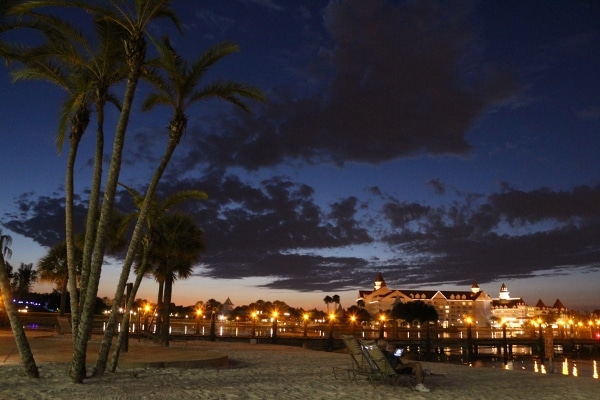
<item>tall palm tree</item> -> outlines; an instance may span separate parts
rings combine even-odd
[[[198,102],[213,98],[223,99],[249,112],[249,107],[243,102],[243,98],[258,100],[264,100],[262,93],[254,87],[231,81],[217,82],[204,86],[199,86],[208,69],[222,58],[238,50],[237,46],[230,43],[214,46],[206,52],[194,63],[190,66],[175,52],[168,40],[164,39],[161,45],[157,45],[160,57],[147,63],[151,67],[160,68],[160,72],[149,68],[145,69],[144,77],[154,84],[157,91],[149,95],[142,106],[147,111],[159,105],[167,105],[173,109],[173,116],[169,125],[169,139],[163,156],[148,185],[126,256],[114,297],[113,306],[94,371],[96,375],[102,374],[105,370],[112,339],[109,333],[116,327],[117,307],[121,303],[126,283],[142,236],[147,214],[151,208],[157,186],[165,170],[187,127],[187,109]],[[166,78],[159,73],[165,73]]]
[[[328,296],[325,296],[323,300],[326,305],[327,309],[327,313],[329,314],[329,304],[333,303],[333,300],[331,296],[327,295]]]
[[[176,279],[186,279],[191,276],[194,263],[199,262],[200,254],[205,250],[205,245],[203,232],[190,217],[175,213],[166,215],[158,221],[153,230],[154,242],[149,258],[155,267],[153,273],[157,280],[164,282],[162,318],[162,322],[160,334],[160,345],[169,347],[169,306],[171,302],[173,284]]]
[[[30,13],[29,16],[36,22],[34,26],[42,31],[46,39],[45,44],[21,52],[17,58],[23,65],[13,73],[14,80],[35,79],[48,81],[65,90],[67,96],[62,104],[56,141],[59,152],[62,148],[68,126],[70,126],[69,146],[65,182],[65,213],[67,264],[70,276],[71,308],[72,323],[76,334],[79,318],[79,302],[76,284],[75,249],[73,225],[74,167],[80,143],[89,123],[93,104],[97,114],[96,157],[88,209],[88,232],[94,232],[101,182],[104,139],[104,108],[107,101],[119,107],[119,103],[109,91],[110,86],[124,78],[122,63],[124,51],[119,44],[120,32],[102,21],[96,20],[94,26],[99,42],[97,46],[85,35],[75,27],[63,20],[42,14]],[[93,236],[88,238],[84,253],[86,259],[90,259]],[[28,9],[25,4],[20,7],[15,8],[14,12],[25,13]]]
[[[84,262],[82,270],[82,285],[80,325],[74,335],[74,349],[73,362],[69,373],[74,383],[81,383],[86,375],[85,366],[86,362],[87,340],[92,328],[94,313],[94,307],[98,289],[109,227],[121,165],[126,133],[135,94],[146,55],[146,29],[152,21],[161,18],[169,18],[179,29],[179,24],[175,15],[169,7],[172,0],[111,0],[95,1],[73,0],[40,0],[28,2],[25,7],[31,9],[47,6],[75,7],[86,11],[122,33],[122,42],[124,46],[127,75],[121,110],[117,123],[110,164],[104,189],[104,195],[97,222],[93,221],[93,228],[88,218],[86,242],[93,243],[89,265],[85,254],[88,244],[84,247]],[[121,301],[124,284],[118,297],[115,302]],[[134,243],[132,247],[136,247],[138,243]]]
[[[17,309],[12,301],[10,282],[6,266],[5,257],[9,258],[11,254],[10,246],[12,241],[11,237],[7,235],[3,235],[0,230],[0,292],[9,321],[11,326],[17,347],[21,356],[22,362],[28,377],[39,378],[39,372],[25,334],[24,328],[20,321]]]
[[[335,308],[334,312],[338,312],[337,311],[339,307],[340,300],[340,296],[336,294],[337,295],[333,295],[332,298],[333,303],[336,305]]]
[[[141,253],[137,255],[139,259],[135,269],[136,277],[130,294],[127,300],[126,312],[123,315],[121,326],[128,326],[130,313],[133,308],[135,297],[143,278],[146,274],[148,269],[148,257],[153,244],[153,239],[152,230],[156,223],[170,210],[177,205],[189,200],[203,200],[207,199],[206,193],[198,190],[185,190],[173,194],[162,200],[155,199],[150,202],[151,206],[146,216],[146,229],[141,244]],[[142,194],[131,187],[121,184],[133,197],[135,205],[138,207],[138,211],[130,214],[123,219],[120,231],[123,232],[133,220],[139,219],[139,209],[143,206],[144,198]],[[109,369],[113,373],[116,369],[121,349],[125,336],[125,331],[121,330],[113,352]]]

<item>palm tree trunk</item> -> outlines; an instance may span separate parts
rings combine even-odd
[[[28,376],[34,378],[39,378],[39,372],[37,367],[23,327],[18,316],[18,313],[14,304],[11,300],[11,292],[9,279],[4,258],[0,251],[0,290],[7,315],[14,335],[17,348],[20,354],[23,365]]]
[[[124,316],[122,326],[129,327],[129,316],[133,307],[134,300],[143,278],[146,271],[147,260],[147,256],[149,252],[149,248],[144,248],[144,253],[141,265],[137,272],[135,281],[128,299]],[[126,336],[124,329],[121,329],[114,349],[109,367],[109,371],[114,373],[117,367],[120,354]],[[142,329],[139,326],[138,329]]]
[[[68,285],[68,278],[66,281],[65,279],[61,285],[61,289],[60,308],[60,312],[59,316],[64,317],[66,310],[67,291]]]
[[[160,336],[160,334],[162,327],[162,319],[164,304],[164,279],[163,281],[159,281],[159,285],[157,298],[156,327],[156,331]]]
[[[88,209],[86,221],[86,231],[84,243],[82,260],[81,283],[80,285],[81,289],[80,297],[84,299],[88,281],[97,225],[99,201],[102,181],[104,149],[104,133],[103,129],[104,123],[104,113],[105,103],[102,99],[104,95],[99,88],[98,99],[96,105],[97,122],[96,139],[94,162],[94,167],[92,179],[92,184],[88,204]]]
[[[100,215],[97,227],[92,260],[90,267],[89,276],[85,289],[81,311],[81,320],[74,346],[73,359],[69,375],[74,383],[82,383],[85,376],[86,355],[88,338],[91,332],[94,314],[95,304],[104,256],[106,237],[108,230],[120,171],[126,133],[134,97],[140,74],[140,70],[144,55],[141,59],[133,61],[130,70],[125,91],[123,104],[116,130],[111,161],[108,173]],[[105,338],[112,333],[107,326]],[[118,300],[114,298],[113,309]],[[122,298],[123,287],[118,298]],[[105,349],[107,355],[109,349]]]
[[[115,293],[113,304],[101,346],[99,351],[94,370],[94,376],[102,376],[106,368],[108,357],[112,340],[112,332],[116,326],[118,305],[121,304],[124,291],[138,247],[143,235],[144,226],[156,189],[173,154],[177,146],[178,140],[170,139],[164,154],[159,165],[156,170],[146,191],[143,203],[138,216],[125,259]]]
[[[71,312],[71,321],[74,334],[75,334],[79,319],[77,287],[77,273],[75,259],[75,250],[73,226],[73,207],[74,185],[74,167],[81,136],[73,132],[72,133],[66,171],[65,186],[65,225],[66,239],[68,280],[69,290],[71,294],[70,298]],[[61,313],[64,311],[61,306]]]
[[[163,308],[163,313],[162,324],[160,334],[160,345],[164,347],[169,347],[170,327],[170,306],[172,294],[173,281],[173,277],[168,277],[165,281],[164,295]]]

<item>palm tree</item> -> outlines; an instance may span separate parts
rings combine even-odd
[[[53,246],[43,258],[38,261],[37,267],[40,281],[55,283],[57,288],[61,295],[60,304],[60,316],[64,316],[66,309],[66,304],[69,275],[67,263],[67,252],[66,243],[63,243]],[[82,255],[80,247],[76,245],[75,260],[77,271],[80,271]]]
[[[96,364],[94,374],[99,375],[104,372],[112,339],[110,334],[116,325],[117,306],[121,304],[124,291],[140,240],[142,240],[143,229],[147,213],[151,210],[155,192],[159,182],[165,170],[187,127],[187,117],[185,113],[187,109],[197,102],[213,98],[223,99],[249,112],[249,109],[241,98],[263,100],[263,95],[259,90],[251,86],[230,81],[222,82],[215,82],[209,85],[198,88],[199,83],[209,68],[222,58],[231,53],[238,50],[237,46],[232,44],[223,44],[215,46],[203,54],[190,68],[175,52],[166,38],[158,47],[160,57],[148,63],[149,66],[160,67],[167,76],[166,80],[156,71],[149,69],[145,69],[144,77],[153,83],[157,89],[156,93],[150,94],[144,103],[143,109],[149,110],[158,105],[167,105],[172,108],[174,114],[169,126],[169,138],[165,151],[157,168],[147,188],[121,272],[114,298],[112,310]]]
[[[198,190],[184,190],[169,196],[161,201],[155,199],[150,203],[151,207],[146,216],[146,230],[143,238],[141,242],[141,253],[138,255],[139,259],[135,271],[137,275],[127,302],[126,310],[123,316],[122,326],[128,326],[129,322],[130,310],[132,310],[135,297],[143,278],[146,275],[148,267],[148,256],[153,244],[152,229],[156,222],[175,206],[189,200],[203,200],[207,199],[206,193]],[[123,231],[127,228],[134,219],[139,219],[139,209],[143,206],[144,200],[143,195],[134,189],[123,184],[121,184],[133,197],[135,205],[138,207],[138,212],[132,213],[125,217],[122,222],[118,236],[121,236]],[[113,354],[109,368],[111,372],[115,372],[117,365],[119,356],[125,336],[123,329],[119,335]]]
[[[11,285],[13,297],[16,298],[22,299],[30,293],[32,285],[37,281],[38,273],[33,267],[32,263],[29,264],[21,263],[19,269],[13,274],[12,279]]]
[[[160,345],[169,347],[169,306],[171,302],[173,284],[176,279],[186,279],[190,277],[193,269],[193,264],[197,262],[205,248],[203,231],[197,227],[195,223],[190,217],[175,213],[166,215],[158,221],[153,230],[153,246],[148,259],[154,266],[153,274],[155,275],[156,280],[164,284],[164,292],[161,301],[163,305],[161,318],[162,322],[160,334]]]
[[[333,300],[331,296],[327,295],[323,300],[327,307],[327,312],[329,315],[329,304],[333,303]]]
[[[336,313],[339,307],[340,300],[340,296],[336,294],[337,295],[333,295],[332,298],[333,303],[336,305],[335,307],[335,311]]]
[[[93,222],[94,227],[90,226],[90,218],[85,230],[90,235],[95,231],[89,266],[85,257],[87,245],[84,249],[84,261],[82,275],[81,311],[79,328],[74,335],[74,356],[69,374],[74,383],[81,383],[86,376],[85,367],[86,362],[87,340],[92,328],[95,302],[99,284],[107,237],[120,171],[127,127],[139,79],[146,56],[146,29],[150,22],[159,18],[168,18],[179,28],[177,18],[169,7],[171,0],[108,0],[92,2],[79,0],[65,1],[41,0],[29,3],[30,8],[49,6],[69,6],[76,7],[90,13],[122,33],[121,41],[124,45],[125,61],[127,68],[127,77],[121,110],[117,123],[110,164],[106,180],[102,204],[99,210],[98,220]],[[116,289],[121,293],[114,298],[117,303],[121,300],[125,285]],[[92,236],[88,236],[89,243],[92,244]],[[133,248],[137,247],[137,242],[132,244]]]
[[[76,284],[75,248],[73,228],[74,168],[78,149],[84,133],[89,123],[93,103],[97,114],[96,157],[88,210],[88,232],[94,232],[102,173],[104,109],[106,102],[112,102],[119,108],[118,100],[109,93],[109,87],[125,77],[122,66],[123,50],[118,41],[119,33],[102,21],[97,20],[95,24],[96,36],[100,39],[97,49],[89,38],[70,24],[59,19],[35,13],[36,27],[44,33],[46,41],[43,45],[23,51],[16,58],[23,66],[12,73],[15,80],[36,79],[48,81],[64,89],[67,95],[61,107],[56,143],[59,153],[64,143],[67,126],[70,126],[69,146],[65,182],[65,213],[67,264],[70,276],[71,308],[72,323],[76,334],[79,318],[79,302]],[[89,236],[86,242],[84,259],[90,260],[93,236]],[[25,12],[29,9],[24,4],[23,8],[16,7],[15,12]],[[86,281],[85,273],[82,281]]]
[[[7,270],[5,259],[11,256],[10,246],[12,241],[11,237],[7,235],[3,235],[0,230],[0,292],[15,339],[17,347],[21,356],[22,362],[28,377],[39,378],[39,372],[37,367],[22,324],[20,322],[17,309],[12,301],[10,282]]]

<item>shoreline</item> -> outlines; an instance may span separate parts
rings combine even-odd
[[[419,393],[402,383],[397,388],[385,383],[370,384],[363,378],[356,383],[344,375],[334,376],[334,367],[345,368],[350,367],[350,356],[342,352],[326,352],[281,345],[221,342],[197,342],[177,345],[163,350],[173,353],[182,360],[195,354],[212,352],[228,354],[228,366],[220,368],[119,368],[116,373],[107,373],[101,378],[86,379],[83,384],[72,384],[67,376],[68,362],[41,361],[58,357],[57,350],[70,340],[63,338],[37,338],[30,339],[35,345],[34,355],[42,378],[38,380],[27,378],[18,363],[0,363],[0,398],[29,399],[280,399],[327,399],[342,398],[346,400],[385,399],[404,397],[412,399],[457,399],[461,398],[505,400],[524,399],[596,399],[600,384],[599,379],[493,368],[479,368],[445,363],[423,362],[423,366],[437,373],[446,374],[446,379],[426,377],[425,384],[431,389],[431,393]],[[156,359],[158,346],[147,344],[134,344],[129,351],[150,359]],[[95,354],[88,357],[88,363],[95,361]],[[4,359],[7,355],[3,352],[0,356]]]

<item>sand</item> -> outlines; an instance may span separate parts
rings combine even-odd
[[[445,379],[427,378],[425,384],[431,389],[431,393],[418,393],[405,383],[395,387],[385,383],[370,384],[362,377],[356,383],[344,374],[333,374],[334,367],[350,367],[350,356],[343,353],[316,351],[281,345],[198,341],[173,344],[167,351],[173,353],[175,358],[185,359],[210,352],[214,355],[227,354],[229,366],[218,368],[213,367],[195,368],[145,368],[126,363],[115,373],[107,373],[104,377],[88,379],[82,384],[71,384],[67,376],[68,356],[62,349],[69,341],[64,338],[31,338],[31,343],[41,375],[40,379],[27,378],[18,362],[18,356],[5,345],[0,348],[0,399],[303,399],[392,399],[397,398],[416,399],[497,399],[600,399],[600,380],[589,377],[564,376],[560,374],[544,374],[526,371],[480,368],[438,363],[423,363],[426,368],[446,375]],[[161,358],[159,349],[154,344],[132,341],[126,358],[133,361],[133,354],[151,359]],[[87,356],[90,362],[96,360],[94,356]]]

